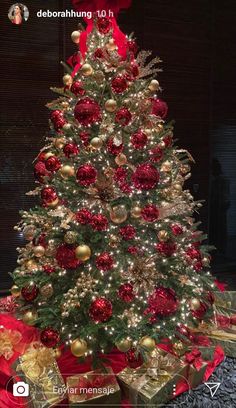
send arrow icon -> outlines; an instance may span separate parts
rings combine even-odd
[[[213,383],[208,382],[206,383],[204,383],[209,389],[212,399],[213,398],[221,384],[222,383],[211,382]]]

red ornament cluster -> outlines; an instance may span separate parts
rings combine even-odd
[[[146,135],[143,131],[140,130],[136,132],[131,136],[131,143],[134,147],[136,149],[140,150],[144,148],[147,143],[148,139]]]
[[[41,197],[44,205],[47,205],[51,203],[57,199],[57,194],[54,188],[52,187],[46,187],[41,190]]]
[[[127,126],[130,122],[132,118],[132,116],[130,112],[127,108],[123,107],[119,109],[118,109],[116,113],[115,119],[116,123],[120,124],[122,126]]]
[[[146,164],[142,164],[138,165],[132,176],[132,181],[135,188],[142,190],[149,190],[155,188],[157,184],[159,181],[159,173],[156,168],[152,164],[144,163]]]
[[[64,146],[63,151],[64,153],[67,158],[71,158],[70,157],[78,154],[79,153],[79,149],[78,146],[74,143],[68,143]]]
[[[111,255],[107,252],[104,252],[97,256],[96,261],[96,266],[99,270],[104,271],[108,271],[112,269],[114,265],[114,261]]]
[[[42,343],[45,347],[50,348],[54,347],[58,344],[60,340],[60,336],[58,331],[50,327],[48,327],[42,331],[40,335],[40,339]]]
[[[36,299],[39,293],[39,290],[37,286],[35,285],[30,285],[23,287],[21,290],[21,295],[25,301],[26,300],[27,302],[31,302]]]
[[[55,110],[51,112],[50,118],[56,131],[60,131],[65,124],[67,123],[65,119],[64,120],[64,115],[62,111],[58,110]]]
[[[162,101],[164,100],[152,98],[151,101],[152,105],[151,106],[151,113],[156,116],[162,118],[160,119],[164,119],[167,115],[168,111],[168,107],[166,103],[166,102]]]
[[[129,283],[126,283],[121,285],[118,291],[118,295],[120,299],[127,303],[131,302],[135,298],[135,294],[133,290],[133,285]]]
[[[103,297],[102,297],[95,299],[92,303],[89,309],[89,315],[91,319],[97,323],[100,323],[105,322],[111,318],[112,314],[112,303],[107,299]]]
[[[111,83],[111,87],[113,92],[119,94],[123,93],[127,90],[128,86],[128,83],[125,77],[121,75],[119,75],[113,79]]]
[[[92,218],[92,215],[90,211],[85,208],[80,209],[82,210],[78,210],[75,216],[77,222],[83,225],[89,224]]]
[[[106,217],[101,214],[94,214],[91,219],[90,224],[94,230],[99,231],[104,231],[108,229],[108,221]]]
[[[56,259],[58,264],[61,268],[68,269],[76,269],[76,268],[80,263],[80,261],[76,258],[75,253],[75,247],[67,244],[61,244],[57,249],[56,255]]]
[[[167,257],[171,257],[174,253],[176,250],[176,245],[175,243],[171,241],[166,241],[168,242],[161,242],[156,245],[156,248],[158,252],[162,255],[166,256]]]
[[[107,143],[107,148],[108,152],[114,155],[117,155],[121,153],[123,149],[124,145],[121,143],[120,145],[116,145],[114,142],[114,138],[110,138]]]
[[[162,316],[162,317],[170,315],[176,312],[178,305],[178,301],[177,301],[175,293],[173,289],[167,288],[161,286],[157,288],[156,288],[153,294],[149,297],[148,302],[148,309],[146,309],[145,314],[152,314],[158,317],[158,316]]]
[[[141,211],[141,215],[144,220],[148,222],[153,222],[157,220],[159,216],[159,211],[157,207],[153,204],[147,204]]]
[[[76,174],[76,177],[79,184],[86,187],[94,183],[95,183],[97,175],[97,171],[92,165],[88,164],[84,164],[79,167]]]
[[[136,234],[136,229],[131,225],[126,225],[128,226],[121,227],[119,231],[120,234],[125,241],[131,240],[134,239],[134,238]]]
[[[74,114],[75,118],[80,124],[84,126],[88,126],[100,121],[101,119],[101,112],[99,104],[94,100],[92,98],[86,97],[81,99],[77,102],[77,103],[74,110]]]

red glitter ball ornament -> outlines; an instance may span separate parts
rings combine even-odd
[[[129,283],[126,283],[121,285],[118,291],[118,295],[123,301],[128,303],[132,301],[135,297],[135,295],[133,291],[133,285]]]
[[[91,220],[90,223],[93,229],[97,231],[104,231],[108,229],[108,221],[106,217],[104,215],[100,214],[95,214],[97,215],[93,215]]]
[[[161,286],[157,288],[156,288],[154,292],[148,299],[148,308],[146,312],[153,314],[157,316],[167,316],[172,314],[176,312],[178,305],[178,301],[177,301],[175,293],[173,289],[167,288]]]
[[[174,242],[170,241],[166,242],[161,242],[156,245],[156,248],[160,254],[165,256],[168,257],[172,256],[176,250],[176,244]]]
[[[117,123],[123,126],[127,126],[130,122],[132,118],[132,116],[130,112],[127,108],[123,107],[124,108],[120,108],[116,113],[115,119],[116,123]]]
[[[63,118],[63,111],[57,110],[55,110],[51,112],[50,114],[50,118],[53,122],[54,121],[58,119]]]
[[[44,178],[50,176],[50,172],[46,169],[45,163],[43,161],[39,161],[35,164],[34,169],[34,173],[35,179],[42,183],[44,182]]]
[[[142,190],[149,190],[155,188],[159,180],[159,173],[155,167],[151,164],[145,163],[146,164],[142,164],[138,165],[132,176],[132,181],[135,188]]]
[[[126,225],[128,226],[121,227],[119,231],[119,232],[123,239],[127,241],[128,240],[130,240],[134,238],[136,234],[136,229],[131,225]]]
[[[78,183],[83,186],[88,186],[94,183],[95,183],[97,175],[97,171],[92,165],[88,164],[84,164],[79,167],[77,171],[76,176]]]
[[[118,167],[115,172],[114,176],[114,180],[120,183],[125,181],[127,176],[127,170],[122,167]]]
[[[142,131],[140,130],[138,131],[132,135],[131,140],[131,142],[134,147],[134,148],[139,150],[144,148],[147,143],[148,138],[147,137],[145,133]]]
[[[79,96],[80,95],[82,96],[87,92],[83,89],[82,84],[80,81],[75,81],[71,86],[70,90],[75,96]]]
[[[132,348],[125,353],[125,357],[126,361],[129,366],[129,367],[134,368],[134,369],[139,367],[143,364],[143,360],[141,354],[134,348]]]
[[[74,115],[76,119],[80,124],[84,126],[88,126],[100,121],[101,119],[101,112],[99,104],[94,100],[92,98],[86,97],[81,99],[77,102],[77,103],[74,110]]]
[[[77,145],[74,143],[69,143],[64,146],[63,151],[66,157],[70,158],[70,157],[78,154],[79,153],[79,149]]]
[[[45,162],[46,169],[51,172],[55,172],[59,170],[61,166],[61,163],[59,159],[55,156],[50,156]]]
[[[56,255],[56,259],[58,264],[61,268],[68,269],[75,269],[80,263],[80,261],[76,258],[75,253],[75,247],[67,244],[61,244],[57,249]]]
[[[152,105],[151,112],[154,115],[163,119],[167,116],[168,110],[168,108],[167,103],[160,99],[151,98]]]
[[[49,275],[55,272],[55,267],[54,267],[50,265],[47,264],[43,266],[43,268],[44,272],[48,274]]]
[[[147,204],[141,211],[141,215],[144,220],[148,222],[153,222],[157,220],[159,216],[159,212],[158,208],[155,205],[151,204]]]
[[[96,267],[100,270],[104,271],[108,271],[112,269],[114,264],[114,261],[111,255],[107,252],[104,252],[97,256],[96,261]]]
[[[195,271],[199,272],[203,269],[203,265],[201,261],[197,261],[193,266]]]
[[[181,235],[183,233],[183,229],[180,225],[176,224],[173,224],[171,227],[172,233],[176,236]]]
[[[120,75],[112,79],[111,85],[112,91],[115,93],[120,94],[124,93],[127,89],[128,87],[128,83],[125,77]]]
[[[112,26],[112,25],[111,21],[107,18],[103,17],[105,18],[100,17],[102,18],[98,18],[96,22],[98,30],[101,34],[106,34],[111,30]]]
[[[41,191],[41,197],[42,199],[45,204],[51,203],[55,200],[57,199],[57,194],[54,188],[50,187],[44,187]]]
[[[201,252],[193,246],[192,246],[186,250],[186,254],[189,258],[194,259],[200,260],[201,258]]]
[[[21,290],[21,295],[26,301],[30,302],[36,299],[38,295],[39,291],[38,287],[35,285],[30,285],[23,287]]]
[[[97,323],[105,322],[105,321],[109,320],[112,315],[112,303],[107,299],[103,297],[102,297],[95,299],[92,303],[89,309],[89,315],[91,319]]]
[[[82,210],[78,210],[75,216],[77,222],[83,225],[89,224],[91,222],[92,216],[91,212],[85,208],[80,209]]]
[[[55,130],[59,131],[66,123],[66,120],[64,118],[63,112],[59,110],[55,110],[51,112],[50,117],[51,120],[55,129]]]
[[[58,331],[50,327],[48,327],[42,331],[40,335],[40,339],[42,343],[45,347],[50,348],[54,347],[58,344],[60,340],[60,336]]]
[[[162,149],[158,146],[155,147],[150,150],[149,149],[150,160],[151,162],[156,163],[160,162],[162,159],[164,154]]]
[[[116,155],[120,154],[123,150],[124,145],[121,142],[121,144],[117,146],[114,142],[114,138],[110,138],[107,143],[107,149],[111,154]]]

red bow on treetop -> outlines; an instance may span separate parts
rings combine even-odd
[[[72,4],[76,11],[86,11],[95,12],[99,10],[103,10],[107,11],[111,10],[116,16],[118,14],[120,9],[125,9],[130,7],[132,0],[72,0]]]

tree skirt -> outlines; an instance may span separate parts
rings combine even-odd
[[[196,389],[186,392],[182,394],[166,405],[165,404],[165,408],[231,408],[236,407],[236,359],[228,357],[226,357],[224,361],[219,365],[211,376],[208,380],[208,382],[215,382],[221,383],[217,391],[213,397],[211,397],[208,387],[204,384],[199,385]]]

